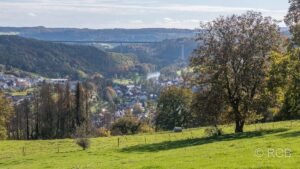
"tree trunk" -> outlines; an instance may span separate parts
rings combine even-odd
[[[238,102],[236,102],[232,104],[232,107],[234,111],[235,119],[236,126],[235,127],[235,133],[242,133],[243,131],[244,124],[244,120],[242,116],[240,110],[239,112],[239,107]]]
[[[235,133],[242,133],[243,131],[244,124],[244,120],[239,119],[237,120],[236,121]]]
[[[29,113],[27,109],[26,112],[26,139],[29,140]],[[27,106],[27,105],[26,104],[26,106]]]

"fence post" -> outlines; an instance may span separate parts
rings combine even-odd
[[[120,145],[120,138],[118,136],[118,142],[117,140],[118,144],[118,149]]]
[[[145,144],[147,144],[146,139],[146,137],[144,137]]]
[[[25,146],[23,146],[22,149],[22,155],[25,156],[26,154],[25,150]]]

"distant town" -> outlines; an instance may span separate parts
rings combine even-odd
[[[0,72],[0,89],[4,91],[8,98],[12,99],[13,103],[17,105],[26,99],[31,99],[32,93],[36,87],[40,87],[43,83],[64,85],[69,84],[72,91],[76,90],[76,85],[79,81],[74,81],[67,79],[62,78],[56,79],[46,78],[41,76],[31,77],[18,77],[14,75]],[[148,101],[153,101],[155,102],[158,96],[157,93],[151,93],[140,84],[122,84],[114,83],[112,87],[113,91],[115,91],[117,97],[123,100],[123,102],[117,105],[116,109],[114,113],[116,118],[124,116],[126,110],[132,110],[135,105],[139,105],[144,113],[138,114],[139,118],[149,117],[149,114],[145,110]],[[148,75],[147,80],[153,83],[162,88],[168,86],[179,86],[182,82],[182,78],[178,77],[172,80],[162,80],[159,78],[160,74],[159,72],[155,72]],[[94,91],[90,97],[90,101],[95,103],[99,101],[99,98],[97,93]],[[102,113],[104,113],[106,109],[102,109]]]

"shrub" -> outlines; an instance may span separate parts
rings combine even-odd
[[[126,116],[122,117],[115,122],[113,123],[112,127],[112,131],[113,135],[128,134],[137,134],[140,129],[141,125],[141,123],[138,118],[131,115],[124,115]]]
[[[113,129],[112,129],[111,133],[113,136],[124,135],[120,130],[120,129],[115,128]]]
[[[90,140],[87,138],[79,138],[77,139],[76,140],[76,144],[82,148],[84,149],[82,150],[85,150],[89,148],[90,146]]]
[[[143,133],[153,133],[154,131],[154,129],[150,126],[147,124],[143,123],[140,127],[138,132]]]
[[[7,136],[6,132],[7,132],[5,128],[1,126],[0,127],[0,140],[3,140],[7,138]]]
[[[222,129],[215,126],[216,127],[209,127],[204,130],[205,135],[207,135],[209,137],[219,136],[223,135],[223,133]]]
[[[111,135],[111,131],[103,127],[99,128],[95,127],[92,127],[91,130],[90,134],[91,133],[89,138],[94,137],[110,137]]]
[[[87,132],[87,127],[86,129],[85,125],[80,125],[82,126],[77,126],[74,133],[72,134],[72,138],[87,138],[91,137],[91,136],[90,132]]]
[[[101,137],[110,137],[111,135],[111,134],[110,130],[109,130],[105,128],[99,128],[98,130],[100,138]]]

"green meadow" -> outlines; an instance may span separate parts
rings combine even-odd
[[[73,139],[53,140],[21,141],[0,141],[0,169],[40,169],[44,168],[53,169],[155,169],[179,169],[226,168],[230,169],[239,168],[259,169],[280,168],[300,168],[300,121],[287,121],[281,122],[250,125],[245,126],[245,132],[241,134],[233,134],[234,126],[221,126],[224,132],[224,136],[214,137],[206,137],[204,133],[204,128],[191,129],[185,130],[181,133],[165,132],[139,135],[102,138],[95,138],[91,139],[91,145],[90,149],[84,151],[74,143]]]

